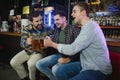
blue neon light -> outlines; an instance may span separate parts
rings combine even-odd
[[[49,19],[48,23],[49,21],[48,25],[51,26],[51,11],[48,15]]]

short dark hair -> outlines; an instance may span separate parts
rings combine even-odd
[[[86,11],[88,17],[90,9],[87,3],[83,2],[79,2],[74,5],[75,6],[79,6],[79,7],[81,11],[84,10]]]
[[[30,13],[28,17],[29,20],[32,21],[33,21],[33,17],[38,17],[40,15],[41,16],[40,12],[38,11],[34,11],[30,12]]]
[[[60,15],[62,17],[66,17],[66,13],[63,11],[57,11],[54,13],[54,17],[56,15]]]

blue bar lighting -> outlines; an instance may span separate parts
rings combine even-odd
[[[48,25],[51,26],[51,12],[49,12],[48,15],[49,18]]]

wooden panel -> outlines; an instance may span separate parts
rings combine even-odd
[[[120,47],[120,42],[119,42],[107,41],[107,45],[110,46],[115,46]]]
[[[120,26],[99,26],[104,29],[104,28],[107,29],[120,29]]]
[[[107,45],[112,46],[119,46],[120,48],[120,40],[116,39],[106,39],[107,43]],[[20,33],[8,32],[0,32],[0,35],[7,36],[11,37],[9,36],[13,37],[12,36],[15,38],[16,37],[20,37],[22,35]],[[17,44],[18,44],[18,43],[17,42]]]
[[[0,32],[1,35],[5,35],[16,36],[21,36],[21,34],[20,33],[10,32]]]

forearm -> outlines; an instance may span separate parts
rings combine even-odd
[[[56,49],[57,49],[58,44],[54,42],[52,42],[50,46]]]

